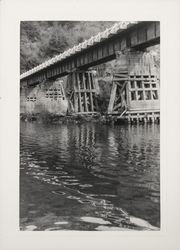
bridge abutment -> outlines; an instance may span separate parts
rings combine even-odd
[[[159,119],[160,113],[159,88],[159,84],[158,73],[155,64],[154,56],[149,52],[128,50],[123,53],[121,52],[117,53],[117,58],[114,71],[112,83],[112,87],[108,109],[108,114],[113,115],[126,119],[130,122],[149,121],[153,122]]]
[[[37,85],[29,86],[25,83],[24,84],[21,88],[20,99],[21,113],[30,114],[40,114],[38,113],[45,114],[66,115],[68,107],[68,102],[66,98],[64,89],[63,82],[60,78],[55,80],[46,80]]]
[[[66,91],[66,94],[68,99],[69,105],[68,110],[70,113],[83,114],[92,114],[97,112],[97,101],[96,97],[97,87],[97,83],[94,72],[92,71],[85,71],[80,70],[72,72],[68,75]]]

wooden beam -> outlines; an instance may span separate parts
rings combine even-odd
[[[78,112],[78,94],[76,94],[77,90],[77,85],[76,74],[74,71],[72,74],[72,84],[74,84],[74,111],[77,112]]]
[[[117,87],[117,84],[113,83],[112,86],[110,97],[110,99],[108,109],[108,113],[111,113],[113,110],[113,108],[115,100]]]
[[[92,91],[90,91],[90,101],[91,111],[94,111],[94,107],[93,98]],[[92,90],[91,79],[91,73],[90,72],[86,73],[88,74],[89,88],[91,90]]]
[[[80,86],[79,73],[75,72],[76,77],[77,81],[78,93],[78,95],[79,99],[78,97],[79,101],[79,111],[82,112],[83,111],[82,107],[81,96],[80,90]]]
[[[82,73],[82,78],[84,90],[84,104],[85,112],[88,112],[87,97],[86,90],[85,77],[85,73]]]

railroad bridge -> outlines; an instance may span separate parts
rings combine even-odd
[[[64,115],[68,113],[87,114],[93,114],[98,111],[97,97],[98,78],[95,71],[91,70],[98,65],[115,59],[115,65],[111,81],[111,90],[107,112],[110,115],[115,115],[119,118],[124,118],[130,121],[136,120],[137,121],[145,121],[150,120],[153,122],[159,118],[160,109],[159,98],[159,79],[153,55],[145,49],[149,47],[160,43],[160,23],[155,21],[144,21],[142,22],[123,22],[117,23],[110,28],[83,42],[28,71],[20,75],[21,103],[21,113],[39,113],[45,111],[56,114]],[[65,89],[62,80],[64,76],[68,76]]]

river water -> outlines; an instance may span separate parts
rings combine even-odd
[[[112,126],[93,123],[58,125],[21,122],[20,137],[20,230],[27,230],[116,230],[158,230],[160,226],[160,126],[155,124],[149,125],[124,125]]]

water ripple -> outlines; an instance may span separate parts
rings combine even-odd
[[[22,123],[21,126],[20,170],[22,179],[26,176],[30,176],[36,181],[28,191],[28,198],[30,194],[36,199],[36,187],[45,190],[44,185],[51,185],[54,187],[50,192],[53,197],[49,196],[52,202],[46,202],[45,198],[47,194],[43,190],[41,201],[44,205],[37,210],[37,214],[43,214],[44,208],[48,206],[49,211],[58,214],[57,206],[60,206],[62,201],[64,213],[72,220],[72,223],[67,225],[70,229],[93,230],[113,230],[127,228],[132,228],[136,230],[141,230],[145,228],[153,229],[152,225],[159,227],[160,223],[160,194],[159,171],[159,127],[155,125],[149,126],[123,126],[115,127],[101,126],[97,124],[69,125],[62,125],[54,126],[31,123]],[[85,220],[73,216],[71,206],[75,209],[77,214],[81,214],[81,218],[96,218],[109,221],[113,226],[102,226],[94,227],[90,224],[84,225]],[[47,226],[46,230],[63,230],[63,223],[55,224],[62,227],[54,227],[53,224]],[[25,185],[20,188],[25,190]],[[32,212],[30,216],[36,216]],[[140,218],[134,220],[129,218]],[[60,205],[55,203],[60,202]]]

